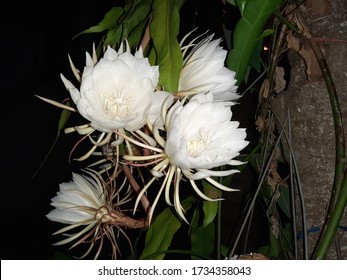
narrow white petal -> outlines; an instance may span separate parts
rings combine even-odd
[[[209,177],[205,178],[206,180],[216,187],[224,191],[239,191],[239,189],[235,189],[227,187],[221,184],[214,180]]]
[[[86,53],[86,66],[89,67],[93,67],[94,65],[95,64],[93,59],[87,51]]]
[[[169,169],[167,176],[168,177],[165,189],[165,200],[168,205],[173,206],[173,205],[170,198],[170,187],[172,183],[173,176],[174,176],[176,171],[176,167],[172,166],[170,166]]]
[[[77,69],[74,65],[70,56],[69,54],[68,57],[70,65],[71,68],[73,73],[79,83],[81,81],[81,77],[78,70]]]
[[[74,112],[78,112],[77,111],[76,109],[69,106],[65,105],[61,103],[59,103],[53,100],[49,99],[36,95],[35,96],[37,97],[48,103],[52,104],[53,105],[61,108],[64,109]]]
[[[217,171],[205,169],[198,169],[198,171],[200,171],[210,176],[221,177],[228,176],[232,174],[239,173],[240,171],[236,169],[228,170],[223,170]]]
[[[190,180],[190,182],[192,186],[195,191],[202,199],[213,202],[221,200],[223,200],[222,198],[218,198],[214,199],[208,197],[202,192],[200,190],[193,180]]]
[[[179,168],[177,168],[176,171],[176,179],[174,191],[174,203],[175,209],[178,215],[188,224],[189,224],[185,216],[184,209],[181,204],[180,202],[179,193],[179,189],[181,177],[181,172]]]
[[[74,85],[61,74],[61,78],[66,88],[69,92],[74,103],[76,104],[77,102],[80,98],[80,94],[79,90],[76,89]]]

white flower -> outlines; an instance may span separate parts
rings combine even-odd
[[[235,77],[235,72],[230,70],[224,66],[227,53],[220,45],[221,40],[219,39],[212,40],[213,35],[208,36],[195,45],[193,42],[199,38],[196,38],[186,46],[183,46],[185,40],[190,33],[181,41],[181,46],[183,50],[184,61],[179,80],[178,95],[181,96],[186,96],[202,92],[212,91],[214,96],[214,101],[223,100],[235,100],[241,97],[237,92],[237,89]],[[187,48],[193,46],[194,46],[189,52]]]
[[[137,228],[145,226],[145,221],[133,219],[121,213],[119,206],[122,202],[121,200],[116,203],[112,202],[112,198],[116,196],[117,189],[113,186],[107,185],[98,174],[88,173],[91,176],[82,176],[73,172],[73,180],[69,182],[61,183],[59,192],[51,201],[51,205],[56,207],[46,215],[49,220],[69,225],[53,233],[66,235],[69,236],[53,245],[62,245],[73,241],[79,238],[72,247],[84,242],[90,242],[89,248],[82,258],[89,254],[96,243],[99,243],[99,248],[95,256],[97,258],[103,245],[104,235],[110,241],[113,252],[113,258],[115,258],[118,250],[115,230],[127,237],[121,226],[128,228]],[[129,199],[124,196],[124,200]],[[113,208],[117,205],[117,209]]]
[[[76,89],[73,84],[62,75],[60,75],[65,86],[69,91],[73,101],[77,106],[78,110],[82,116],[91,122],[91,126],[97,130],[108,133],[123,128],[130,131],[134,131],[139,129],[147,122],[147,116],[151,102],[152,95],[158,83],[159,71],[158,66],[150,66],[148,59],[143,57],[143,52],[141,48],[132,56],[128,46],[126,52],[116,51],[109,46],[103,56],[97,63],[87,52],[86,57],[86,65],[84,68],[81,80],[80,90]]]
[[[153,177],[143,188],[139,194],[135,203],[136,208],[142,196],[157,178],[163,177],[162,183],[149,211],[149,221],[151,221],[153,213],[161,195],[165,189],[165,199],[168,205],[173,205],[181,218],[186,221],[179,197],[180,182],[184,175],[200,198],[210,201],[220,200],[208,197],[201,191],[195,182],[197,180],[206,180],[212,185],[224,191],[236,191],[231,188],[217,182],[212,177],[224,177],[240,171],[236,169],[216,170],[217,167],[238,165],[244,163],[234,159],[247,145],[245,129],[238,128],[239,122],[231,120],[232,114],[230,107],[234,103],[230,101],[226,102],[214,102],[214,94],[210,93],[200,93],[192,97],[185,106],[180,100],[175,103],[165,112],[169,105],[164,103],[162,117],[164,124],[164,129],[161,134],[155,125],[152,129],[153,137],[162,148],[141,144],[124,135],[121,135],[134,144],[148,149],[152,154],[143,156],[125,155],[124,159],[130,162],[137,162],[150,161],[154,166],[151,170]],[[173,184],[173,203],[171,197],[171,184]],[[173,102],[169,98],[166,102]]]
[[[249,143],[245,141],[246,135],[245,129],[238,128],[239,124],[237,121],[231,121],[232,113],[230,109],[230,104],[223,102],[213,102],[213,98],[211,93],[207,94],[199,94],[195,96],[185,105],[180,102],[175,103],[168,113],[165,124],[166,124],[167,136],[165,146],[165,152],[169,159],[171,164],[180,168],[187,177],[198,179],[209,177],[212,174],[207,170],[226,165],[233,164],[233,158],[237,157],[239,153]],[[199,172],[190,176],[191,170],[196,170]]]
[[[93,181],[73,172],[73,181],[60,184],[60,190],[52,200],[51,205],[55,207],[55,209],[51,210],[47,216],[50,220],[66,224],[76,224],[81,223],[88,224],[96,222],[95,217],[97,210],[106,205],[106,194],[101,184],[97,180]]]

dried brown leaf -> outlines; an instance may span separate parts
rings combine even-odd
[[[284,78],[285,72],[283,67],[280,67],[276,66],[275,71],[275,79],[274,91],[277,93],[281,92],[285,89],[286,85],[286,80]]]

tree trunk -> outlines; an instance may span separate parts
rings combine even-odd
[[[320,70],[311,49],[308,47],[308,43],[301,40],[300,50],[288,49],[288,57],[291,69],[287,89],[277,95],[273,103],[273,110],[284,123],[289,110],[291,123],[292,147],[294,151],[304,195],[308,234],[308,256],[310,257],[316,244],[325,219],[333,185],[335,168],[335,132],[331,106],[327,89]],[[339,100],[344,126],[347,127],[347,19],[347,2],[342,0],[321,0],[317,1],[309,0],[292,14],[302,24],[301,28],[310,33],[313,41],[318,42],[325,56],[335,84]],[[334,240],[330,248],[327,259],[347,259],[347,217],[345,208],[345,212]],[[287,39],[289,49],[293,44],[292,38]],[[298,221],[298,230],[302,230],[300,217]]]

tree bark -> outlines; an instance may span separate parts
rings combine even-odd
[[[301,40],[301,50],[288,49],[288,58],[291,69],[287,89],[277,95],[272,104],[272,109],[280,118],[283,123],[286,118],[289,110],[291,123],[292,146],[299,171],[305,203],[308,234],[308,256],[312,255],[326,216],[334,180],[335,164],[335,132],[331,106],[326,86],[317,63],[307,43]],[[347,126],[347,2],[342,0],[321,0],[317,1],[309,0],[293,13],[302,20],[303,26],[312,36],[311,40],[318,42],[325,56],[335,84],[339,100],[345,131]],[[326,259],[347,259],[347,217],[346,209],[340,225]],[[302,231],[302,224],[299,216],[297,227]],[[284,148],[285,152],[288,158],[288,148]],[[289,38],[288,47],[293,43]]]

